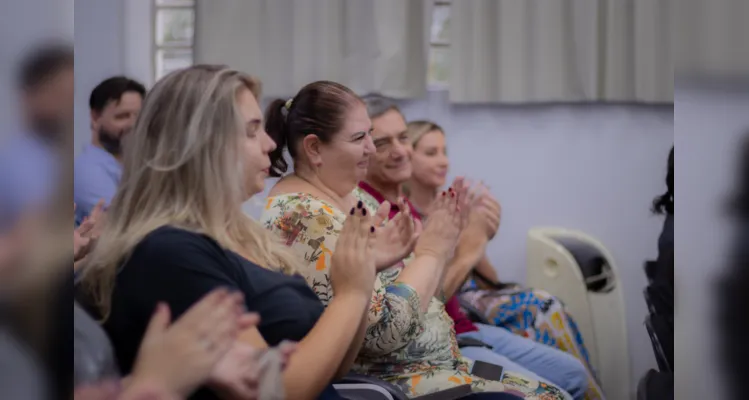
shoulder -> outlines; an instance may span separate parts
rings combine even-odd
[[[106,175],[106,170],[102,166],[100,160],[92,155],[91,151],[84,151],[74,160],[74,174],[76,179],[95,179]]]
[[[335,208],[331,205],[312,195],[300,193],[293,194],[285,194],[274,196],[268,198],[263,212],[261,218],[262,223],[265,225],[277,223],[279,220],[292,223],[300,222],[305,222],[311,220],[319,220],[323,223],[328,223],[341,218],[346,219],[342,211]]]
[[[91,201],[95,202],[102,198],[109,202],[114,195],[119,182],[110,172],[105,165],[100,164],[95,161],[90,159],[86,154],[82,154],[75,160],[74,167],[74,195],[77,201],[82,202]]]
[[[340,232],[345,216],[342,211],[316,197],[306,194],[285,194],[268,198],[266,207],[261,218],[261,223],[268,229],[281,235],[287,246],[299,242],[308,244],[312,241],[322,241],[324,237],[331,235],[337,237]]]
[[[170,226],[163,226],[151,232],[135,247],[129,263],[135,261],[143,263],[157,263],[161,265],[185,265],[185,261],[189,265],[199,265],[207,261],[216,262],[226,262],[227,258],[224,249],[214,240],[205,235]]]
[[[370,212],[375,212],[379,208],[380,204],[378,200],[361,188],[357,186],[351,194],[358,200],[363,202],[365,206],[369,209]]]

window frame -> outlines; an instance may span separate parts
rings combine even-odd
[[[449,87],[449,73],[448,76],[448,82],[436,82],[429,79],[430,77],[429,69],[431,66],[431,61],[433,53],[433,48],[449,50],[450,46],[449,39],[441,41],[432,41],[432,28],[435,22],[434,17],[435,9],[440,6],[445,6],[452,7],[452,0],[434,0],[432,4],[431,15],[430,21],[428,45],[429,47],[427,65],[427,75],[428,79],[427,86],[429,91],[446,91]]]
[[[189,44],[169,45],[159,44],[158,29],[157,24],[159,11],[164,10],[192,10],[194,19],[196,10],[196,0],[172,0],[176,4],[159,4],[161,0],[151,0],[151,22],[150,20],[152,53],[151,55],[152,61],[151,70],[154,83],[163,78],[159,69],[159,53],[163,51],[174,50],[189,51],[194,60],[194,33]],[[193,21],[193,30],[194,28],[194,20]]]

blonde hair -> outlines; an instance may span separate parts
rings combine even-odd
[[[207,235],[227,249],[241,254],[257,264],[290,274],[296,271],[296,256],[274,239],[269,232],[243,212],[241,206],[246,199],[240,141],[246,130],[237,102],[238,92],[249,89],[257,99],[260,95],[260,82],[250,76],[223,66],[197,65],[168,75],[157,83],[146,97],[139,117],[125,144],[122,181],[108,211],[105,227],[84,269],[83,285],[105,320],[109,315],[113,288],[117,271],[140,241],[157,228],[168,225]]]
[[[438,131],[444,134],[444,130],[437,124],[433,122],[425,120],[419,120],[407,123],[407,134],[411,144],[415,147],[419,140],[427,133],[434,131]]]

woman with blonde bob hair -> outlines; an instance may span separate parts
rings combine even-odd
[[[271,165],[269,155],[276,147],[263,128],[263,117],[259,107],[260,83],[249,75],[221,66],[199,65],[172,73],[158,82],[148,94],[134,129],[127,139],[121,185],[108,210],[105,227],[83,270],[83,288],[103,320],[124,373],[129,372],[151,315],[159,302],[167,304],[176,317],[214,288],[223,287],[243,293],[246,310],[260,314],[259,325],[237,333],[236,346],[246,345],[262,349],[287,341],[299,341],[280,379],[285,399],[339,398],[329,382],[346,373],[361,343],[355,323],[364,316],[375,275],[371,252],[371,217],[353,211],[345,223],[341,239],[347,243],[333,258],[332,278],[337,298],[326,309],[301,277],[296,276],[296,256],[272,239],[271,234],[242,212],[242,203],[262,190]],[[218,398],[215,386],[201,388],[192,398]],[[240,374],[242,366],[234,366]],[[205,341],[208,348],[215,344]]]
[[[489,234],[483,244],[473,249],[475,262],[467,264],[468,269],[452,271],[459,275],[453,281],[458,283],[452,290],[464,304],[469,304],[492,325],[476,324],[475,332],[458,330],[458,335],[481,340],[493,344],[494,351],[564,388],[576,399],[596,400],[605,398],[588,359],[588,353],[576,324],[559,299],[543,291],[500,282],[496,271],[485,253],[486,245],[494,236]],[[449,165],[444,129],[430,121],[414,121],[407,124],[407,133],[413,148],[411,178],[406,184],[410,200],[422,216],[427,218],[439,191],[445,184]],[[497,210],[498,219],[493,230],[495,234],[501,221],[501,206],[486,192],[479,201]],[[500,341],[483,334],[483,332],[510,332],[516,335],[502,335]],[[478,358],[476,349],[465,349],[466,356]],[[497,331],[489,327],[505,327],[506,331]]]

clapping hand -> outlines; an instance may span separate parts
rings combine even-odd
[[[387,201],[383,202],[377,211],[375,217],[375,226],[383,225],[377,231],[375,246],[375,262],[377,271],[381,271],[392,266],[409,255],[413,250],[417,240],[422,230],[422,225],[419,219],[414,219],[404,198],[398,199],[398,207],[400,211],[393,218],[382,225],[382,222],[387,219],[391,204]]]
[[[86,257],[92,248],[96,240],[100,235],[104,222],[105,217],[104,206],[104,199],[98,201],[90,215],[83,220],[79,226],[74,231],[74,261],[79,261]],[[78,207],[74,203],[74,210]]]
[[[501,206],[497,199],[490,193],[488,188],[482,184],[478,184],[472,191],[473,196],[475,200],[471,206],[470,215],[468,221],[468,229],[479,233],[485,236],[487,240],[493,239],[497,232],[501,221]]]
[[[455,179],[452,186],[447,191],[443,191],[434,202],[433,210],[423,232],[418,240],[414,251],[417,257],[421,255],[430,255],[445,261],[451,259],[459,237],[467,223],[469,214],[471,197],[469,193],[469,187],[463,178],[459,177]]]

